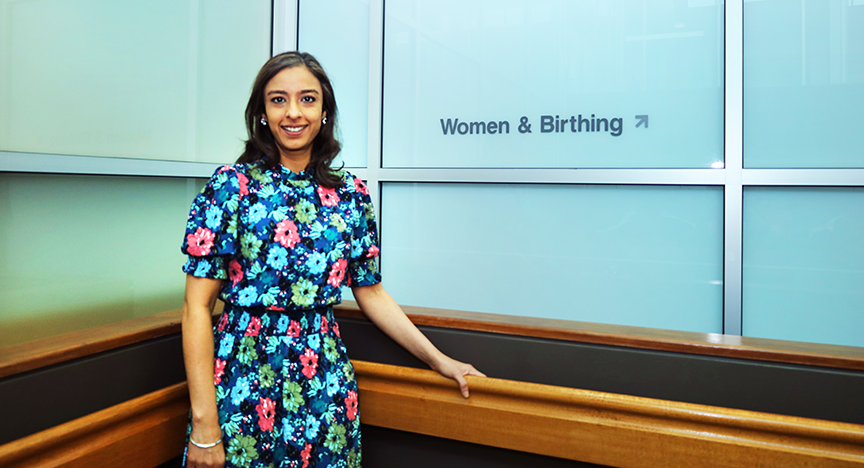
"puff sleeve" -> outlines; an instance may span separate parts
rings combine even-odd
[[[248,178],[234,166],[223,166],[216,171],[206,185],[193,201],[186,225],[186,231],[181,251],[189,257],[182,271],[197,277],[220,279],[228,279],[227,266],[237,247],[237,219],[241,199],[248,194]]]
[[[379,271],[379,255],[378,238],[374,208],[367,187],[360,179],[354,178],[353,184],[356,191],[354,217],[352,224],[352,241],[350,257],[347,268],[348,285],[352,287],[373,285],[381,282],[381,277]]]

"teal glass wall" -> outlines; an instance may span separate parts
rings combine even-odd
[[[385,167],[699,168],[706,168],[723,161],[723,59],[724,35],[722,2],[704,1],[685,2],[525,0],[387,0],[385,9],[383,157]]]
[[[167,0],[42,0],[38,1],[3,1],[0,13],[0,149],[4,151],[226,163],[237,159],[246,136],[243,114],[255,74],[270,55],[271,1],[263,0],[236,2],[209,0],[183,1]]]
[[[5,173],[0,175],[0,302],[0,346],[151,314],[181,308],[185,274],[180,270],[185,258],[179,250],[191,201],[203,185],[203,181],[178,178],[34,175]]]
[[[861,111],[864,106],[864,2],[849,0],[767,0],[744,3],[744,166],[750,168],[864,168],[864,132],[861,128]]]
[[[400,304],[715,333],[722,332],[722,230],[723,190],[716,187],[578,186],[527,185],[401,184],[392,183],[383,185],[382,218],[382,273],[386,287]]]
[[[347,167],[367,167],[369,76],[369,26],[370,16],[368,0],[299,0],[299,50],[313,54],[322,64],[330,79],[337,99],[339,118],[338,135],[343,146],[340,157]],[[341,164],[337,159],[335,166]]]
[[[864,346],[864,219],[864,188],[770,188],[752,187],[744,191],[743,296],[743,335],[748,336],[858,346]]]

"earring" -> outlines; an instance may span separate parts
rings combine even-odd
[[[322,124],[326,125],[327,121],[327,117],[325,116],[322,120]]]
[[[267,126],[267,122],[266,118],[262,117],[261,116],[260,122],[262,125]]]

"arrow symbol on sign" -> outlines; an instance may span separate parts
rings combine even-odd
[[[638,121],[636,125],[636,129],[637,128],[644,124],[644,128],[648,128],[648,115],[636,115],[635,118],[639,120]]]

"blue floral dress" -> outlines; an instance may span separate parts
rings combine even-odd
[[[226,280],[219,295],[226,305],[214,332],[217,405],[228,467],[360,467],[361,454],[356,381],[331,308],[341,300],[341,286],[366,286],[380,282],[376,226],[369,192],[363,182],[343,171],[341,186],[332,190],[318,184],[311,170],[296,174],[280,166],[270,171],[258,163],[227,165],[217,170],[192,205],[181,250],[190,257],[182,270],[195,276]]]

